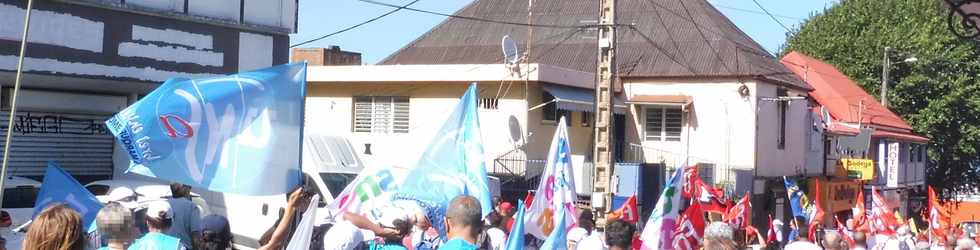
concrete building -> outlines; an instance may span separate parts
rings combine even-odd
[[[361,54],[356,52],[342,51],[339,46],[332,46],[328,48],[296,48],[292,49],[291,61],[297,62],[306,61],[309,66],[326,66],[355,65],[361,65]]]
[[[10,174],[40,178],[49,160],[56,161],[83,182],[121,175],[128,166],[128,157],[117,149],[115,141],[104,125],[104,120],[172,77],[198,78],[251,70],[288,62],[289,34],[296,31],[297,0],[229,0],[207,1],[165,0],[63,0],[59,1],[34,1],[22,84],[14,129]],[[10,88],[13,84],[27,1],[0,0],[0,74],[3,102],[0,122],[5,126],[10,104]]]
[[[348,138],[360,152],[368,165],[412,166],[433,139],[470,83],[478,82],[479,114],[486,165],[490,174],[507,177],[520,177],[504,179],[504,192],[524,193],[526,186],[509,191],[515,181],[533,181],[527,178],[539,175],[559,118],[566,117],[574,165],[581,167],[586,155],[590,153],[591,126],[588,111],[592,109],[592,86],[593,74],[543,64],[523,64],[519,72],[505,64],[468,64],[464,65],[377,65],[355,66],[310,66],[307,73],[308,89],[306,123],[306,133],[337,135]],[[526,160],[538,160],[536,164],[527,164]]]
[[[831,65],[818,59],[796,52],[791,52],[782,58],[781,62],[798,76],[815,88],[810,94],[824,114],[826,126],[839,133],[828,140],[828,165],[837,169],[846,168],[843,173],[829,172],[823,175],[830,182],[848,186],[848,189],[861,188],[865,193],[866,201],[854,201],[854,195],[840,197],[852,205],[856,202],[866,202],[866,208],[870,208],[872,186],[881,192],[891,205],[906,215],[914,215],[925,206],[925,170],[927,163],[926,145],[929,139],[917,134],[905,120],[878,102],[855,82]],[[858,162],[867,161],[860,166],[848,166],[847,160]],[[842,211],[843,207],[839,206],[826,211]],[[842,213],[843,219],[850,216],[846,213]]]

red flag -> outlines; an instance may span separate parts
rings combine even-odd
[[[841,222],[837,216],[834,216],[838,233],[846,242],[848,244],[849,248],[853,248],[855,246],[855,242],[851,235],[847,230],[845,225]]]
[[[866,214],[865,201],[863,189],[859,189],[855,202],[856,203],[854,208],[852,208],[852,214],[853,226],[855,229],[865,227],[866,225]]]
[[[704,211],[716,213],[724,215],[733,205],[732,201],[726,197],[723,190],[718,188],[711,187],[707,185],[702,183],[697,201],[701,203],[701,206]]]
[[[930,232],[942,242],[944,242],[946,237],[945,228],[949,227],[950,223],[950,216],[940,203],[933,187],[929,185],[928,189],[929,209],[929,221]]]
[[[682,215],[677,226],[674,231],[674,236],[672,246],[677,250],[695,250],[699,249],[703,238],[705,226],[704,216],[704,212],[698,203],[694,203],[691,207],[687,208]]]
[[[869,221],[871,232],[874,234],[883,234],[890,235],[894,234],[894,227],[896,227],[898,223],[891,209],[884,198],[872,186],[872,203],[871,214],[869,217],[870,221]]]
[[[823,211],[822,206],[820,202],[820,185],[819,179],[815,179],[815,192],[816,192],[814,200],[812,202],[813,209],[815,210],[810,217],[808,223],[808,237],[811,242],[815,242],[816,233],[816,229],[818,225],[820,225],[824,217],[825,212]]]
[[[775,226],[773,223],[774,222],[771,214],[769,214],[768,217],[768,222],[767,243],[770,244],[777,241],[777,234]]]
[[[742,229],[749,225],[748,221],[751,210],[751,203],[749,199],[750,195],[748,191],[739,201],[736,205],[732,206],[723,216],[722,220],[725,222],[730,224],[737,229]]]
[[[528,190],[524,202],[526,210],[530,208],[534,198],[534,195],[532,191]]]
[[[612,219],[618,219],[627,222],[635,224],[639,221],[638,209],[635,195],[631,195],[628,199],[621,207],[612,213],[608,216]]]
[[[686,198],[694,200],[692,197],[700,197],[701,191],[701,187],[703,184],[703,182],[699,176],[698,167],[693,166],[691,167],[684,168],[684,172],[683,177],[685,181],[682,190],[683,198]]]

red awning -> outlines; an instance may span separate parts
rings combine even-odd
[[[912,133],[908,133],[896,132],[880,130],[876,130],[872,133],[872,137],[877,138],[895,139],[896,140],[912,142],[921,143],[928,143],[930,139]]]

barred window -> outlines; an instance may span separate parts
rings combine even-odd
[[[354,96],[353,115],[353,132],[376,133],[388,134],[393,133],[409,133],[409,97],[401,96]]]

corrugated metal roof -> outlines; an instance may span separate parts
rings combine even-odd
[[[617,59],[621,77],[759,77],[796,87],[810,89],[757,43],[740,30],[716,9],[704,0],[619,0],[618,5],[618,23],[625,24],[617,29]],[[587,28],[534,27],[531,31],[525,26],[449,18],[427,33],[382,61],[381,64],[483,64],[504,62],[500,43],[503,35],[509,35],[517,41],[522,51],[526,50],[528,41],[533,41],[527,58],[533,63],[549,64],[594,73],[596,56],[596,30]],[[579,26],[595,24],[598,17],[598,0],[535,0],[530,20],[532,24],[567,26]],[[461,10],[456,15],[503,21],[524,23],[528,21],[527,0],[476,0]]]

